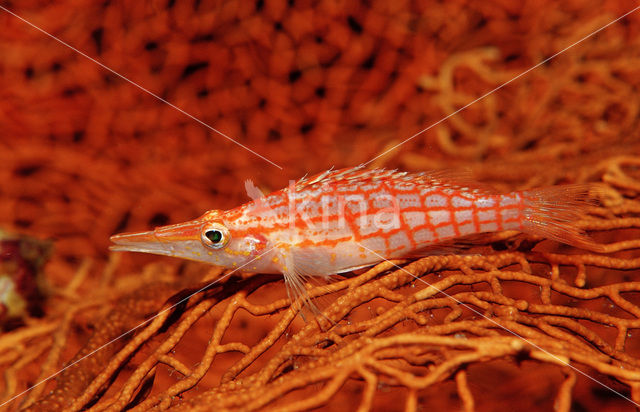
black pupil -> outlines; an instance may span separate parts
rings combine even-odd
[[[219,243],[222,239],[223,235],[222,234],[219,230],[209,230],[205,232],[205,236],[214,244]]]

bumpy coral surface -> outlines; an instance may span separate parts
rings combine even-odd
[[[146,410],[151,408],[185,410],[301,410],[320,407],[329,410],[633,410],[640,401],[640,9],[588,37],[638,5],[628,1],[555,2],[411,2],[201,1],[99,2],[0,1],[0,223],[4,229],[54,241],[54,252],[44,270],[48,287],[37,312],[4,330],[0,338],[0,404],[10,410]],[[303,320],[299,303],[289,303],[281,276],[227,273],[214,268],[169,258],[108,254],[110,234],[188,220],[210,209],[227,209],[248,200],[242,182],[250,177],[262,190],[278,189],[307,173],[372,161],[369,166],[421,170],[465,167],[479,180],[504,191],[575,182],[600,183],[596,203],[577,224],[607,249],[599,254],[509,232],[488,235],[473,251],[383,263],[371,269],[336,277],[329,285],[309,286],[326,316]]]

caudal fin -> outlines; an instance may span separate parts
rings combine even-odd
[[[581,219],[588,208],[596,204],[595,199],[590,194],[593,190],[597,191],[597,187],[589,184],[571,184],[531,190],[523,192],[525,207],[524,213],[525,217],[523,228],[524,232],[543,237],[567,244],[597,252],[603,252],[605,247],[596,243],[583,231],[575,226],[575,221]]]

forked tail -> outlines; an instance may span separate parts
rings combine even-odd
[[[589,207],[593,206],[597,203],[590,193],[598,190],[597,186],[586,184],[571,184],[531,190],[522,192],[524,200],[524,214],[523,231],[527,233],[540,236],[567,244],[597,252],[603,252],[605,247],[596,243],[583,231],[575,226],[575,221],[581,219]]]

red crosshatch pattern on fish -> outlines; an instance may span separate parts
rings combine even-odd
[[[246,227],[240,235],[250,234],[253,228],[247,210],[251,208],[260,208],[267,213],[259,220],[262,229],[274,233],[288,230],[292,225],[297,235],[307,235],[296,245],[302,247],[315,247],[336,248],[345,242],[359,242],[381,255],[396,257],[450,239],[483,232],[522,228],[524,200],[519,194],[509,195],[497,195],[447,182],[448,173],[418,174],[379,170],[348,169],[328,172],[306,182],[302,180],[297,186],[272,194],[268,197],[235,210],[229,217]],[[293,220],[287,219],[291,211],[294,216]]]
[[[508,230],[516,230],[594,250],[598,247],[584,234],[571,224],[589,204],[588,185],[568,185],[502,194],[481,187],[462,173],[444,171],[413,173],[357,167],[349,169],[332,170],[291,183],[288,187],[263,197],[249,181],[245,185],[253,201],[228,211],[213,210],[193,221],[157,228],[153,231],[113,236],[114,250],[136,251],[182,257],[231,268],[242,268],[247,271],[284,274],[289,290],[296,296],[305,294],[303,279],[312,276],[326,276],[372,265],[386,259],[438,253],[438,249],[451,251],[451,242],[481,233]]]

